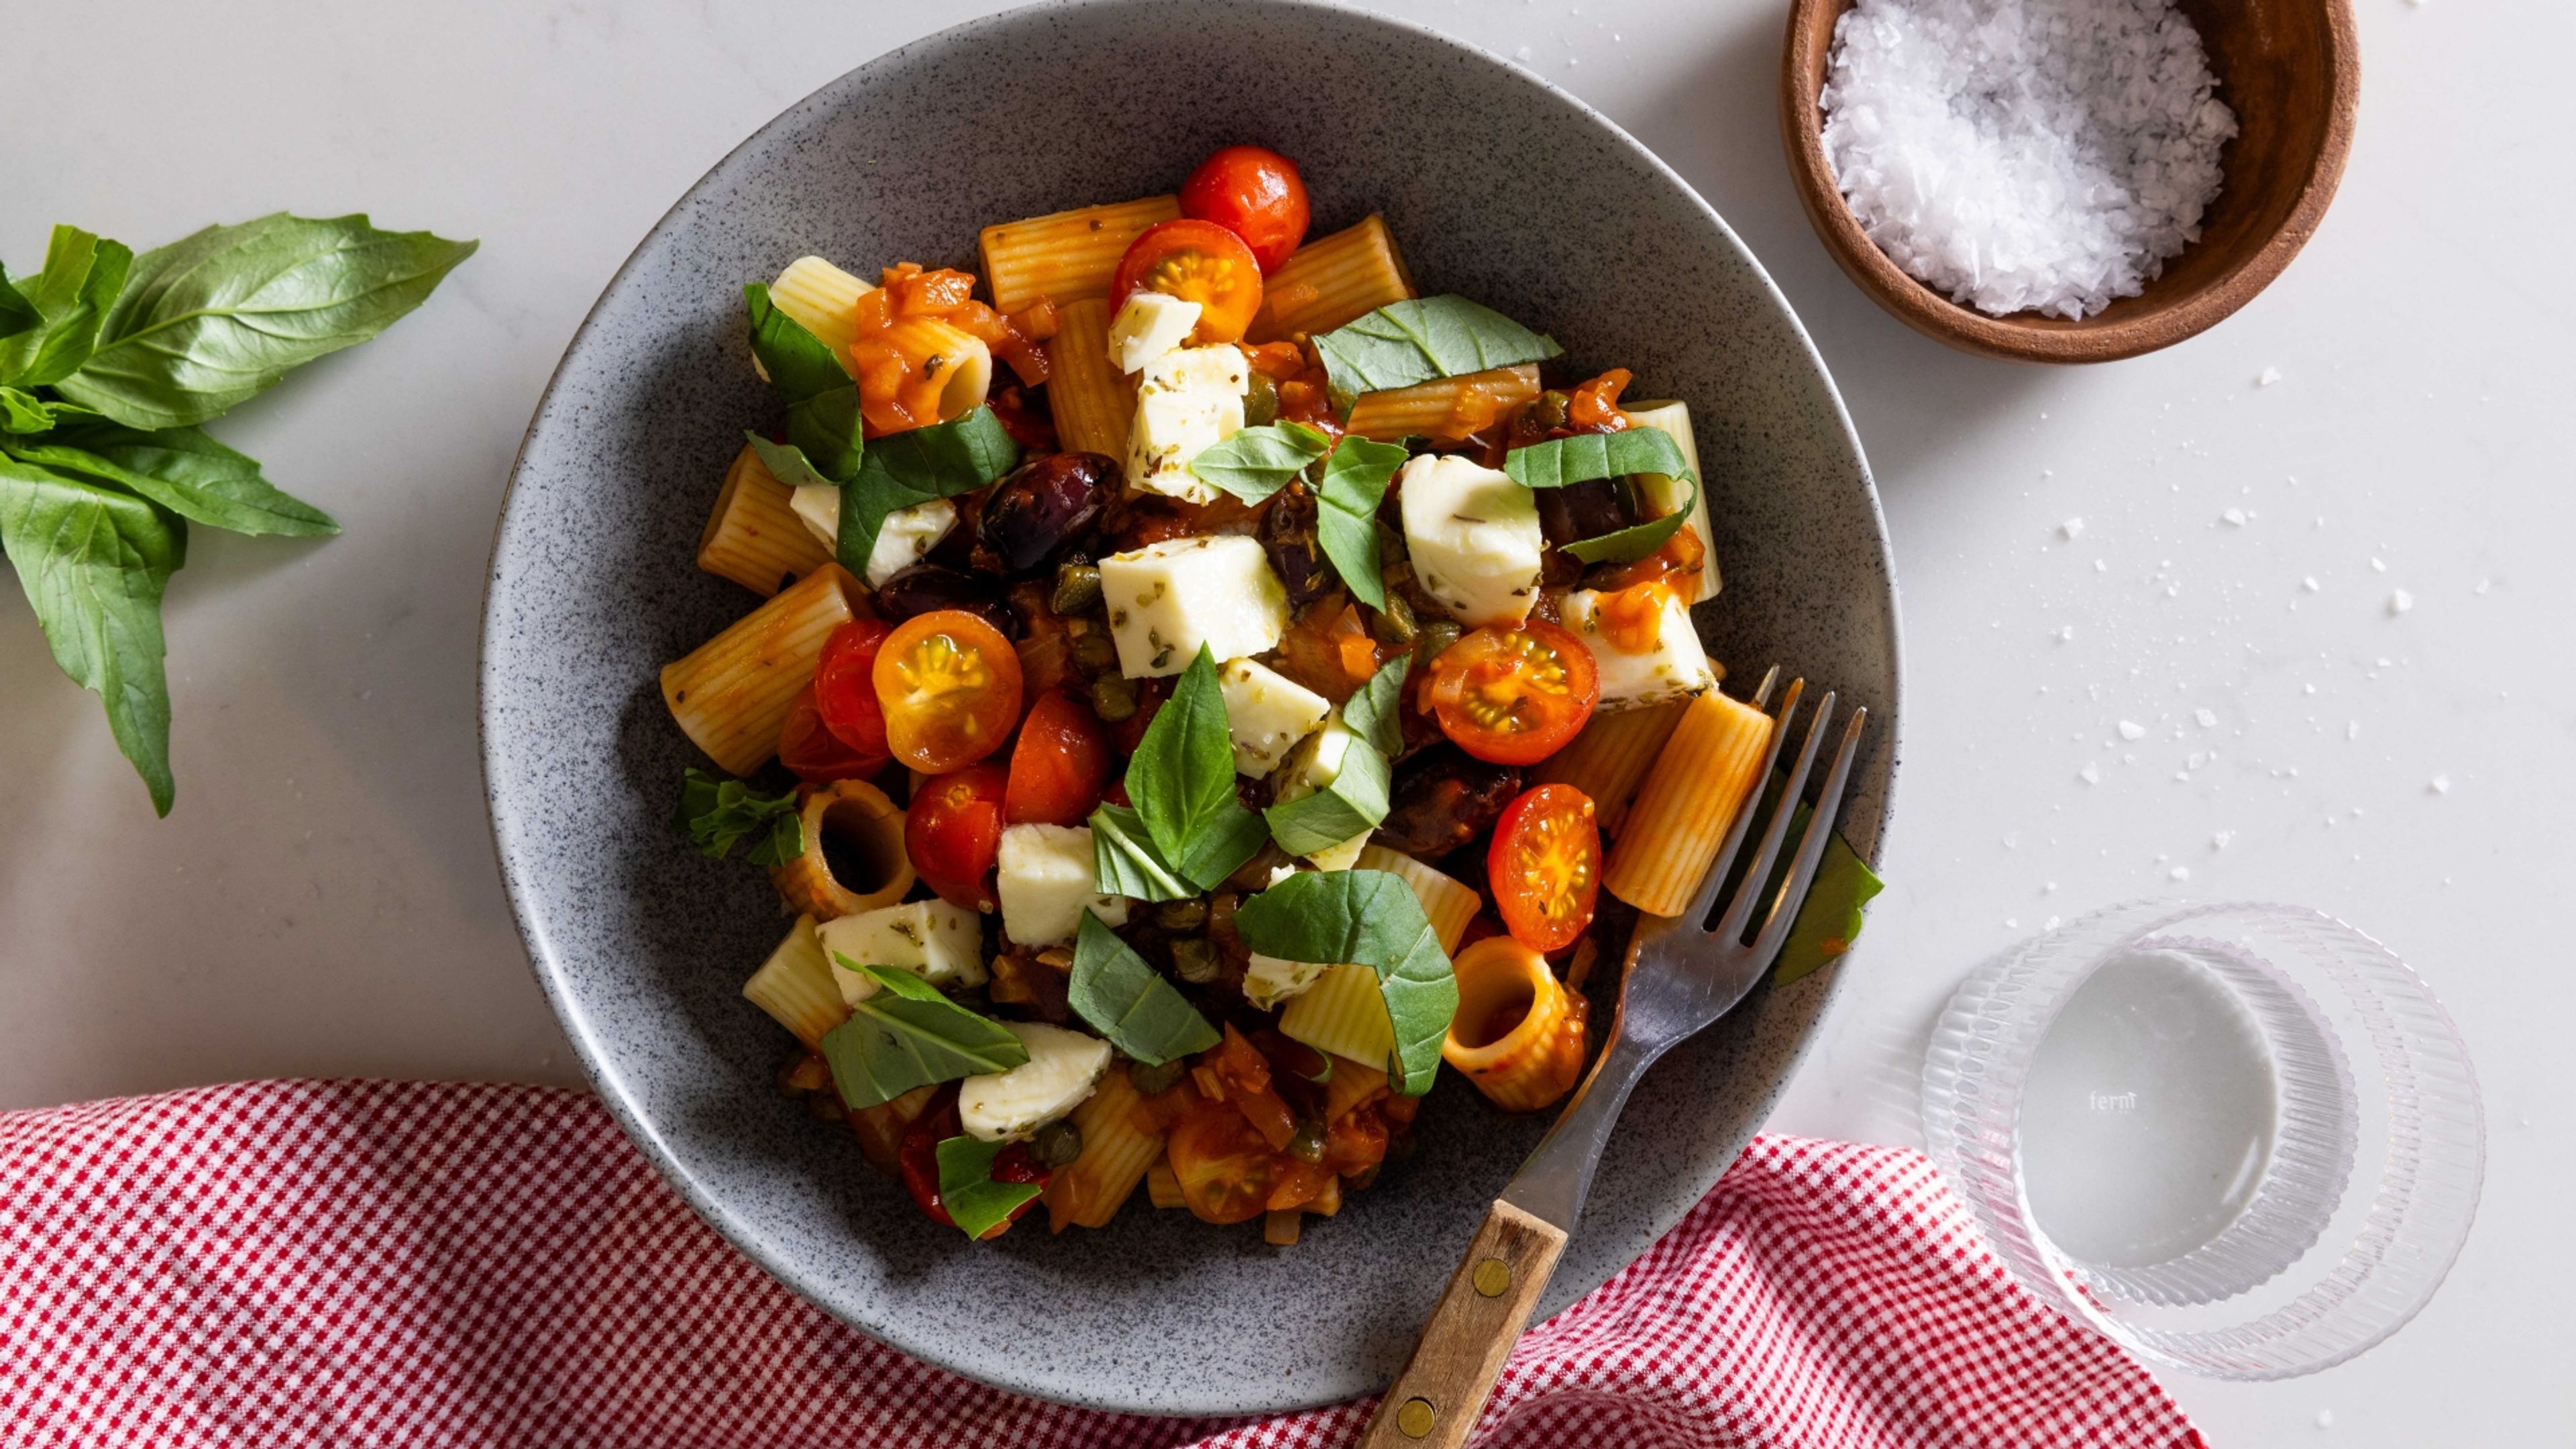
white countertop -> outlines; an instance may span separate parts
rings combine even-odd
[[[2210,335],[2157,356],[2085,371],[2018,368],[1953,354],[1904,330],[1839,276],[1797,210],[1772,116],[1785,7],[1776,0],[1408,0],[1385,6],[1515,58],[1598,106],[1673,163],[1743,234],[1803,316],[1846,396],[1881,484],[1905,593],[1909,728],[1889,873],[1856,974],[1772,1129],[1913,1144],[1920,1045],[1958,977],[2049,919],[2145,893],[2286,899],[2344,915],[2414,962],[2456,1014],[2481,1070],[2491,1147],[2480,1222],[2446,1287],[2417,1322],[2349,1366],[2285,1384],[2169,1383],[2215,1443],[2492,1444],[2576,1441],[2561,1303],[2576,1286],[2576,1129],[2560,1032],[2576,1012],[2576,971],[2548,918],[2576,865],[2561,820],[2576,793],[2576,303],[2549,286],[2576,221],[2564,144],[2576,11],[2561,0],[2360,0],[2366,102],[2343,191],[2314,244],[2262,298]],[[178,808],[158,823],[90,698],[57,675],[17,590],[0,593],[0,1109],[259,1075],[356,1074],[578,1081],[507,915],[485,821],[475,741],[474,672],[483,565],[508,464],[542,385],[586,308],[635,240],[702,170],[778,109],[876,52],[990,5],[436,0],[400,7],[142,0],[10,25],[15,83],[0,88],[0,257],[31,271],[56,219],[144,246],[277,208],[482,238],[483,250],[386,338],[309,369],[219,429],[348,528],[331,542],[252,541],[201,528],[169,598]]]

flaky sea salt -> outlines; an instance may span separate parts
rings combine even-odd
[[[2219,100],[2198,34],[2170,0],[1861,0],[1838,21],[1831,67],[1822,95],[1824,147],[1840,188],[1864,232],[1905,271],[1957,300],[1998,316],[2026,309],[2073,318],[2097,313],[2115,297],[2134,295],[2199,233],[2201,217],[2220,186],[2219,148],[2238,131],[2234,113]]]

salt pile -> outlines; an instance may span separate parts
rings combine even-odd
[[[2133,294],[2200,233],[2200,219],[2221,186],[2220,148],[2238,130],[2233,112],[2220,100],[2197,32],[2168,0],[1861,0],[1839,19],[1828,81],[1822,93],[1824,146],[1840,188],[1864,232],[1905,271],[1959,301],[1996,316],[2027,309],[2077,319]]]

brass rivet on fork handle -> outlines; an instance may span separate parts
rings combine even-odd
[[[1397,1427],[1409,1438],[1419,1439],[1427,1436],[1434,1426],[1436,1414],[1433,1405],[1424,1397],[1412,1397],[1403,1404],[1397,1413]]]

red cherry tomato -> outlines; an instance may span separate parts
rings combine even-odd
[[[1221,224],[1246,242],[1265,275],[1294,253],[1309,226],[1310,212],[1308,196],[1294,161],[1261,147],[1239,145],[1221,148],[1201,164],[1180,189],[1179,197],[1184,216]]]
[[[904,622],[881,644],[870,673],[885,723],[887,745],[894,758],[924,773],[946,773],[981,760],[1001,747],[1021,717],[1022,667],[1011,642],[980,616],[960,609],[926,611]]]
[[[880,649],[892,631],[882,620],[871,617],[855,619],[838,627],[827,640],[821,653],[814,686],[823,723],[833,734],[860,753],[890,763],[884,717],[873,686],[872,670]]]
[[[1124,254],[1115,273],[1112,294],[1120,303],[1138,291],[1152,291],[1201,304],[1202,312],[1190,340],[1197,345],[1234,342],[1243,336],[1260,306],[1263,293],[1260,265],[1242,238],[1217,223],[1184,218],[1160,223],[1140,234]]]
[[[1488,880],[1499,912],[1513,939],[1542,954],[1570,947],[1593,920],[1597,903],[1602,853],[1594,801],[1571,785],[1546,784],[1523,793],[1500,816],[1488,857]]]
[[[1599,694],[1597,667],[1589,649],[1574,633],[1535,618],[1518,626],[1487,626],[1467,635],[1435,658],[1425,693],[1444,732],[1467,753],[1490,763],[1522,765],[1538,762],[1570,742],[1589,718]]]
[[[795,697],[782,727],[777,751],[781,762],[807,784],[817,785],[871,776],[885,767],[888,761],[883,755],[872,756],[851,747],[827,727],[818,706],[816,686],[809,684]]]
[[[944,899],[967,910],[995,910],[994,878],[1008,777],[1001,768],[987,763],[922,781],[908,809],[905,824],[905,850],[919,877]]]
[[[1112,763],[1107,731],[1090,707],[1059,691],[1040,695],[1023,724],[1009,764],[1003,815],[1007,824],[1041,823],[1067,827],[1081,824],[1100,803]]]
[[[1167,1138],[1168,1157],[1188,1207],[1200,1219],[1219,1224],[1244,1222],[1265,1212],[1283,1161],[1293,1161],[1273,1152],[1269,1143],[1233,1105],[1211,1099],[1198,1102],[1174,1124]]]

